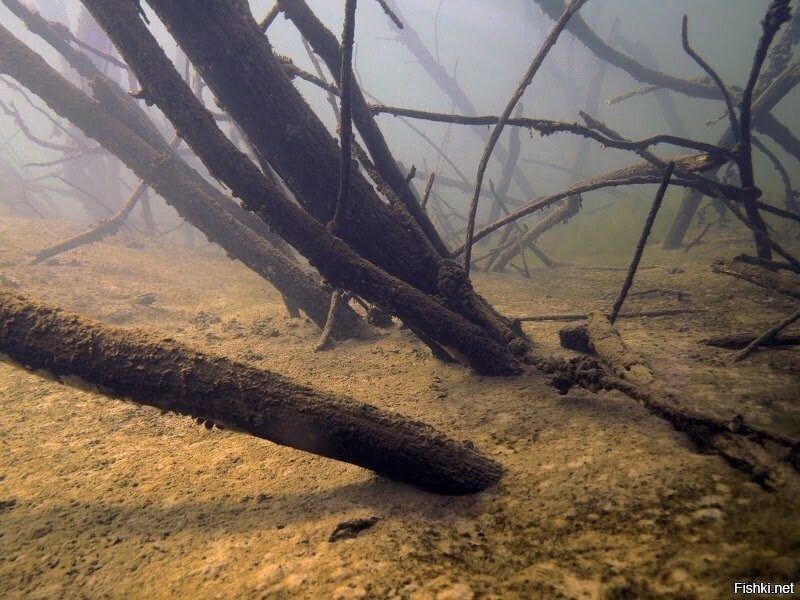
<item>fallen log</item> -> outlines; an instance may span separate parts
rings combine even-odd
[[[677,309],[667,309],[621,313],[616,317],[621,318],[632,318],[670,316],[685,314],[695,314],[708,312],[704,309],[675,308]],[[582,314],[563,314],[526,316],[518,317],[514,320],[521,322],[533,322],[556,321],[568,322],[571,321],[580,321],[589,318],[590,314],[584,313]],[[610,313],[606,313],[605,316],[610,318]]]
[[[0,354],[29,369],[49,374],[66,383],[88,384],[102,393],[193,417],[297,449],[361,466],[382,475],[436,493],[456,495],[478,492],[496,483],[502,475],[502,467],[478,453],[471,444],[456,442],[426,424],[348,398],[308,388],[278,374],[193,349],[169,339],[160,339],[138,331],[113,327],[37,301],[17,293],[0,289]]]
[[[704,450],[722,456],[732,465],[748,474],[761,485],[769,489],[796,484],[800,463],[800,440],[778,432],[748,425],[739,414],[724,417],[698,411],[679,400],[664,382],[655,377],[645,360],[626,346],[616,329],[603,314],[592,313],[584,324],[562,330],[560,334],[562,346],[579,352],[596,355],[600,360],[599,368],[608,372],[594,375],[597,389],[617,389],[637,400],[648,410],[670,422],[676,429],[685,433]],[[573,368],[585,381],[587,375]]]
[[[800,299],[800,278],[795,274],[769,270],[765,268],[737,260],[731,261],[717,260],[712,265],[712,272],[728,275],[764,288],[772,292],[778,292],[796,299]]]
[[[794,313],[777,323],[761,334],[750,343],[739,353],[734,357],[733,362],[737,362],[744,359],[757,350],[758,347],[764,345],[768,342],[783,329],[800,318],[800,310],[796,310]]]
[[[733,350],[743,349],[757,339],[757,335],[743,333],[745,334],[735,334],[727,336],[708,338],[701,341],[704,345]],[[768,346],[777,346],[800,345],[800,335],[777,335],[765,341],[759,345]]]

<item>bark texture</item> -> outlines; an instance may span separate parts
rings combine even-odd
[[[201,419],[297,449],[362,466],[384,476],[437,493],[458,495],[480,491],[500,480],[502,467],[479,454],[472,445],[456,442],[427,425],[348,398],[321,392],[294,382],[278,374],[192,349],[169,339],[159,339],[137,331],[113,327],[27,298],[23,295],[0,289],[0,352],[33,371],[44,371],[68,382],[89,383],[103,393]]]
[[[415,330],[421,331],[444,346],[453,348],[477,370],[487,374],[507,374],[515,372],[518,366],[512,355],[527,351],[527,343],[512,330],[509,323],[487,307],[473,291],[462,270],[451,261],[428,262],[429,255],[423,242],[410,245],[395,245],[396,239],[388,234],[373,245],[382,247],[380,255],[396,253],[395,261],[406,265],[418,264],[422,271],[426,265],[437,274],[434,289],[412,287],[367,261],[342,240],[330,234],[322,223],[294,204],[243,154],[235,148],[217,127],[212,116],[189,90],[135,12],[135,7],[97,0],[86,0],[87,4],[112,37],[124,56],[137,72],[145,88],[144,95],[163,109],[186,141],[203,160],[213,175],[230,187],[232,193],[269,223],[277,233],[301,252],[334,287],[353,291],[369,301],[389,309]],[[162,177],[170,178],[170,157],[164,156],[157,161]],[[481,312],[484,327],[472,322],[463,314]],[[363,230],[375,228],[375,223],[366,220],[360,225]],[[133,156],[130,167],[135,171],[144,165],[133,165]],[[17,77],[24,78],[25,73],[16,73]]]
[[[212,91],[242,129],[258,152],[281,177],[309,214],[322,223],[328,223],[334,215],[338,185],[340,150],[335,140],[289,80],[246,6],[224,2],[199,4],[188,10],[184,2],[173,0],[150,0],[150,4],[197,68]],[[432,242],[402,202],[394,205],[384,203],[360,172],[353,172],[350,184],[348,217],[336,233],[363,258],[426,294],[442,297],[449,308],[475,324],[501,343],[523,347],[527,342],[470,287],[466,278],[456,273],[455,265],[440,254],[440,245]],[[134,23],[117,4],[108,0],[90,0],[87,5],[139,77],[147,92],[182,132],[189,129],[176,121],[182,117],[169,107],[176,100],[167,94],[176,90],[168,86],[170,64],[156,55],[144,36],[147,30],[138,19]],[[358,94],[354,94],[354,116],[358,115]],[[203,150],[193,147],[199,155]]]
[[[185,220],[203,232],[210,241],[217,243],[236,259],[274,285],[286,300],[288,306],[300,307],[321,329],[325,325],[330,291],[293,259],[286,244],[255,215],[244,210],[207,181],[181,158],[160,134],[144,111],[114,82],[105,77],[87,57],[70,46],[54,26],[15,0],[3,0],[4,4],[25,22],[28,27],[51,45],[89,82],[97,101],[93,102],[4,29],[0,30],[2,49],[0,68],[43,99],[54,112],[67,119],[118,157],[130,168],[133,161],[138,161],[142,168],[136,173],[150,185],[158,166],[169,160],[173,173],[156,190]],[[334,333],[335,338],[366,337],[367,331],[357,314],[348,308],[343,311]]]
[[[800,440],[773,431],[755,428],[745,423],[741,415],[731,415],[727,418],[697,411],[678,399],[665,383],[656,378],[644,359],[626,346],[616,329],[603,314],[592,313],[584,324],[562,330],[560,334],[562,345],[577,351],[596,355],[611,372],[612,376],[596,375],[599,387],[616,388],[639,401],[650,411],[670,422],[676,429],[689,435],[701,448],[721,456],[734,466],[747,473],[757,482],[768,488],[791,486],[796,489],[798,482]]]

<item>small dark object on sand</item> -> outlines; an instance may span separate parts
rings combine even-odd
[[[374,526],[380,519],[380,517],[374,516],[367,518],[358,518],[343,522],[338,524],[330,536],[328,541],[333,542],[344,539],[349,539],[357,537],[359,533]]]

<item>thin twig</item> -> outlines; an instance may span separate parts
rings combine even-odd
[[[502,200],[507,197],[513,175],[516,170],[520,155],[521,147],[520,132],[518,128],[514,128],[509,132],[508,141],[508,156],[503,166],[499,183],[499,189],[495,190],[492,186],[492,193],[495,199],[490,209],[488,218],[489,223],[494,220],[500,215]],[[520,238],[517,228],[507,228],[503,233],[499,246],[503,245],[513,233],[515,238]],[[521,116],[524,110],[523,103],[518,102],[514,116]],[[484,265],[484,271],[490,271],[498,253]],[[522,251],[521,241],[516,247]],[[509,212],[506,208],[505,215]]]
[[[692,97],[719,99],[719,91],[715,85],[706,79],[683,79],[669,75],[641,64],[627,55],[620,52],[601,39],[579,15],[568,25],[569,32],[576,36],[595,56],[625,71],[638,81],[644,84],[650,84],[677,91]],[[550,18],[555,20],[563,5],[562,0],[535,0],[537,4]]]
[[[333,83],[328,82],[324,77],[315,75],[296,66],[291,58],[281,55],[276,55],[275,58],[281,65],[286,75],[291,79],[296,77],[308,82],[325,91],[330,95],[339,96],[339,88]],[[317,60],[312,48],[312,62]]]
[[[726,197],[740,201],[748,201],[757,199],[760,192],[751,188],[744,189],[725,183],[721,183],[709,178],[699,175],[692,169],[686,170],[680,161],[676,161],[675,172],[676,176],[685,178],[696,184],[703,193],[712,197]],[[617,141],[625,141],[624,137],[612,128],[583,111],[578,112],[589,127]],[[637,149],[633,151],[660,170],[666,168],[668,162],[646,149]]]
[[[513,233],[518,250],[518,252],[523,262],[524,272],[526,278],[530,279],[530,271],[524,253],[524,248],[520,239],[519,228],[517,224],[513,223],[512,225]],[[491,191],[496,202],[505,213],[506,214],[510,214],[502,199],[495,189],[493,182],[490,178],[489,182]],[[487,265],[486,270],[488,271],[491,265]]]
[[[12,80],[6,77],[0,77],[4,84],[22,96],[32,108],[41,114],[51,122],[55,129],[59,130],[74,141],[77,147],[85,150],[86,146],[83,140],[59,122],[57,118],[49,111],[39,106],[28,94],[24,88],[18,85]]]
[[[36,144],[46,148],[63,152],[75,153],[81,149],[69,145],[57,144],[42,139],[35,135],[29,128],[16,107],[12,101],[7,106],[4,102],[0,101],[0,108],[4,113],[13,118],[16,122],[18,127],[29,140]]]
[[[387,16],[391,19],[398,29],[403,29],[404,25],[398,17],[390,8],[384,0],[376,0]]]
[[[67,27],[60,23],[56,24],[58,29],[63,28],[63,33],[65,37],[80,47],[86,50],[97,57],[129,73],[132,73],[127,64],[113,56],[94,47],[75,36]]]
[[[262,32],[266,33],[266,32],[270,26],[274,21],[280,11],[279,3],[277,1],[270,10],[265,16],[259,23],[259,27],[261,28]]]
[[[621,169],[577,182],[568,188],[555,193],[540,197],[530,201],[516,209],[512,213],[485,226],[475,234],[473,242],[477,242],[492,232],[512,222],[552,205],[569,196],[582,194],[599,189],[632,185],[651,184],[660,183],[662,176],[653,165],[646,163],[638,163]],[[672,157],[676,164],[681,164],[683,169],[693,171],[707,170],[719,164],[708,155]],[[697,183],[676,177],[672,181],[672,185],[676,185],[693,188],[697,187]],[[456,256],[464,252],[464,243],[452,251],[452,255]]]
[[[308,56],[314,67],[320,82],[329,85],[327,81],[318,59],[310,45],[306,39],[302,37],[302,42]],[[336,101],[336,97],[338,94],[338,87],[337,89],[337,93],[332,92],[331,89],[328,89],[327,98],[328,102],[331,107],[336,119],[337,124],[341,122],[341,117],[339,107]]]
[[[93,194],[62,176],[57,174],[53,174],[52,177],[59,180],[59,181],[90,198],[95,202],[106,210],[109,214],[113,215],[115,211],[112,209]]]
[[[404,183],[407,187],[416,175],[416,167],[413,163],[410,169],[406,175]]]
[[[672,161],[668,166],[654,200],[646,221],[638,243],[625,281],[618,297],[613,306],[609,320],[612,325],[615,322],[629,290],[631,286],[646,243],[651,231],[658,211],[660,207],[674,169],[674,164]]]
[[[800,268],[800,260],[799,260],[789,253],[769,236],[764,236],[764,241],[777,253],[783,257],[796,268]],[[748,217],[742,214],[734,204],[725,198],[721,198],[721,200],[730,211],[744,224],[752,231],[755,231],[755,227]],[[760,259],[765,257],[759,256]]]
[[[315,352],[326,350],[330,348],[332,344],[331,337],[342,296],[342,291],[338,289],[332,292],[330,306],[326,321],[322,332],[316,347],[314,348]]]
[[[684,249],[684,253],[688,253],[689,250],[699,243],[706,234],[711,228],[714,225],[718,223],[718,221],[714,221],[706,224],[704,228],[697,237],[688,244],[686,246]]]
[[[771,339],[787,326],[800,318],[800,308],[787,317],[760,335],[749,344],[738,354],[733,358],[733,362],[737,362],[745,358],[754,352],[758,347]]]
[[[426,208],[431,190],[436,176],[435,172],[431,171],[428,177],[423,193],[420,204],[423,209]]]
[[[739,143],[739,123],[733,105],[732,99],[727,87],[716,72],[690,45],[688,39],[688,16],[684,15],[682,21],[682,43],[684,51],[703,69],[719,88],[723,98],[731,125],[731,129],[734,134],[736,143]]]
[[[100,241],[105,237],[114,233],[121,227],[125,219],[137,203],[144,195],[149,185],[141,181],[129,198],[118,212],[108,219],[103,220],[87,231],[55,245],[44,249],[37,253],[31,264],[37,264],[43,261],[85,244]]]
[[[77,152],[77,153],[65,156],[51,161],[39,162],[32,162],[26,163],[21,166],[25,167],[50,167],[54,166],[70,161],[78,159],[84,156],[84,152]]]
[[[640,86],[629,91],[607,99],[604,104],[607,106],[611,106],[633,97],[647,94],[657,90],[662,89],[662,87],[658,85],[648,84],[649,85]]]
[[[784,187],[786,209],[798,211],[800,208],[796,200],[797,192],[793,190],[788,171],[775,153],[774,153],[760,141],[757,137],[753,137],[751,141],[753,146],[763,153],[770,161],[779,175]],[[764,210],[764,206],[759,206],[760,210]]]
[[[753,93],[762,66],[770,46],[780,26],[790,19],[789,0],[773,0],[762,22],[762,35],[758,43],[749,77],[740,102],[740,134],[739,138],[740,146],[736,161],[739,167],[741,184],[743,188],[753,188],[755,184],[752,161],[751,136],[751,120]],[[745,208],[748,218],[752,225],[757,253],[760,258],[771,258],[769,239],[765,224],[753,202],[745,202]]]
[[[731,157],[731,150],[725,147],[668,134],[662,134],[635,141],[616,139],[603,135],[592,128],[583,126],[577,123],[525,117],[511,117],[504,121],[506,125],[524,127],[539,132],[543,137],[558,133],[570,133],[592,139],[607,147],[633,151],[642,150],[654,145],[668,144],[727,157]],[[499,125],[501,117],[492,115],[469,116],[434,112],[391,106],[372,104],[369,109],[374,115],[386,114],[401,117],[445,123],[479,126]]]
[[[119,210],[111,217],[102,221],[87,231],[39,252],[30,264],[36,264],[84,244],[98,241],[118,231],[139,200],[144,197],[150,186],[144,181],[140,180],[128,199]],[[182,141],[180,137],[175,136],[169,145],[172,150],[176,149]]]
[[[475,223],[483,178],[490,157],[508,119],[527,88],[550,50],[555,44],[559,36],[572,16],[576,12],[585,4],[587,0],[572,0],[565,9],[558,21],[545,40],[506,106],[491,134],[480,161],[468,217],[467,234],[465,245],[464,268],[466,275],[469,275],[471,252],[473,242]]]

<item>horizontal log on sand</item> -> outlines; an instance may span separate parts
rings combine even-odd
[[[704,345],[734,350],[743,349],[757,339],[758,336],[750,333],[742,333],[740,334],[733,334],[726,336],[708,338],[701,341]],[[763,342],[759,345],[768,346],[785,346],[800,345],[800,335],[777,335]]]
[[[32,370],[43,371],[63,381],[87,383],[105,394],[187,415],[311,453],[359,465],[376,473],[432,492],[456,495],[481,491],[499,480],[503,468],[481,455],[468,443],[456,442],[427,425],[351,399],[302,386],[278,374],[193,349],[169,339],[160,339],[138,331],[114,327],[35,301],[23,295],[0,289],[0,353]]]
[[[643,318],[704,313],[708,310],[701,309],[675,308],[677,309],[666,309],[646,311],[637,311],[618,314],[618,318]],[[537,315],[516,317],[516,321],[522,322],[569,321],[580,321],[588,318],[590,314],[584,313],[580,314],[567,314]],[[610,314],[605,315],[610,317]]]
[[[796,299],[800,299],[800,278],[793,273],[789,272],[774,271],[739,260],[730,261],[718,260],[712,264],[712,272],[728,275],[764,288],[772,292],[777,292]]]

